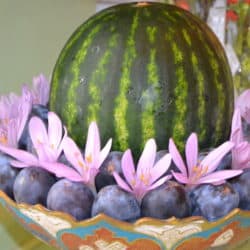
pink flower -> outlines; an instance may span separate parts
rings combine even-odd
[[[198,185],[204,183],[208,183],[217,184],[223,182],[227,179],[233,177],[242,173],[242,170],[223,170],[214,172],[223,157],[233,148],[234,144],[231,142],[226,142],[221,145],[217,148],[212,151],[200,162],[198,160],[198,141],[196,133],[192,133],[189,137],[186,144],[185,148],[186,160],[187,164],[185,164],[173,140],[171,138],[169,141],[169,151],[175,164],[181,173],[173,172],[172,173],[176,180],[182,183],[192,186]]]
[[[0,98],[0,124],[3,126],[9,119],[17,116],[18,114],[18,108],[20,101],[20,97],[12,93],[8,94],[10,95],[2,96]]]
[[[77,146],[75,142],[69,137],[65,138],[63,146],[64,153],[67,159],[72,165],[75,169],[78,174],[79,174],[79,178],[74,179],[70,176],[64,176],[74,181],[81,181],[88,185],[95,193],[95,178],[98,172],[101,165],[109,153],[112,145],[112,141],[110,138],[102,150],[101,151],[100,137],[98,128],[96,123],[92,122],[89,127],[85,149],[85,157],[83,157],[81,150]]]
[[[48,103],[49,99],[50,85],[48,81],[43,74],[41,74],[33,78],[33,84],[31,89],[28,85],[24,84],[22,88],[24,90],[22,91],[30,92],[30,94],[32,98],[32,104],[40,104],[46,106]]]
[[[236,98],[235,107],[236,109],[237,107],[240,111],[241,116],[246,120],[246,122],[250,124],[250,89],[247,89],[240,95]]]
[[[246,141],[243,139],[242,124],[240,112],[240,110],[236,108],[234,112],[232,122],[231,135],[230,139],[234,144],[235,145],[233,149],[232,150],[232,168],[235,169],[241,169],[250,168],[250,144]]]
[[[12,147],[17,147],[18,140],[19,140],[22,134],[32,107],[31,97],[30,93],[23,89],[21,98],[11,93],[9,96],[2,96],[0,100],[0,143]]]
[[[136,171],[134,164],[132,156],[130,149],[126,150],[122,158],[121,163],[122,170],[126,181],[121,178],[118,173],[114,172],[113,174],[116,181],[119,186],[125,190],[129,192],[134,194],[138,201],[141,202],[142,199],[147,192],[161,185],[169,179],[171,178],[171,175],[167,175],[161,178],[160,177],[166,172],[169,167],[171,162],[171,158],[170,154],[167,154],[160,159],[156,164],[154,164],[155,160],[156,152],[156,144],[154,139],[149,139],[146,144],[138,163]]]
[[[33,88],[32,92],[33,96],[33,103],[36,104],[40,104],[46,106],[49,100],[50,85],[48,81],[43,74],[41,74],[33,78]]]
[[[77,178],[78,174],[73,170],[69,167],[57,162],[57,160],[60,155],[62,151],[62,144],[65,139],[67,135],[66,130],[63,131],[62,123],[57,115],[52,112],[48,112],[48,131],[45,125],[40,118],[36,117],[32,117],[29,123],[29,133],[37,155],[35,155],[26,151],[6,146],[0,144],[0,151],[11,156],[16,160],[12,160],[11,163],[14,167],[23,168],[32,166],[41,167],[55,174],[59,177],[72,176],[72,178]]]

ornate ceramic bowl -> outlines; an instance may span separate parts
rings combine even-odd
[[[192,217],[180,220],[173,218],[166,220],[158,220],[147,218],[141,219],[132,224],[119,221],[111,218],[102,214],[90,219],[79,222],[77,222],[70,216],[65,213],[50,211],[39,205],[32,206],[24,204],[18,204],[14,202],[2,192],[0,190],[0,204],[8,210],[24,228],[46,243],[59,249],[70,250],[90,250],[99,249],[103,250],[107,249],[112,250],[124,249],[129,250],[149,250],[174,249],[178,250],[213,249],[250,249],[250,243],[248,243],[250,236],[250,212],[236,209],[225,217],[213,223],[207,221],[200,217]]]

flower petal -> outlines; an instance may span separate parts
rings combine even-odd
[[[89,126],[86,143],[85,150],[85,158],[88,157],[92,158],[93,161],[97,159],[94,159],[94,156],[99,154],[100,152],[100,137],[98,127],[96,123],[97,122],[91,122],[91,124]]]
[[[172,138],[170,138],[169,141],[169,151],[172,157],[172,159],[175,164],[181,172],[183,175],[187,176],[187,170],[182,158]]]
[[[146,190],[149,190],[147,191],[152,190],[160,186],[173,177],[171,176],[173,175],[167,175],[161,178],[152,185]]]
[[[153,167],[155,159],[156,151],[156,144],[154,139],[149,139],[146,143],[143,151],[138,162],[137,168],[136,175],[139,176],[143,175],[146,172],[150,173],[150,169]],[[146,167],[149,171],[145,171]]]
[[[117,183],[117,185],[123,189],[131,193],[133,193],[133,191],[129,186],[119,175],[119,174],[114,171],[113,174],[114,177]]]
[[[131,151],[130,149],[129,149],[124,152],[124,153],[121,160],[121,166],[123,173],[124,176],[126,180],[129,184],[131,184],[135,181],[135,168]],[[130,185],[132,186],[134,185]]]
[[[40,166],[50,172],[54,174],[59,178],[66,178],[72,181],[82,181],[82,178],[79,173],[72,168],[65,165],[61,163],[56,162],[56,163],[41,162]]]
[[[62,139],[62,135],[63,131],[62,123],[59,117],[53,112],[48,112],[48,135],[49,145],[56,150],[59,146]]]
[[[67,130],[65,126],[64,125],[63,130],[64,130],[63,137],[56,151],[57,159],[58,159],[61,154],[63,150],[63,145],[64,141],[68,136]]]
[[[105,146],[101,151],[99,157],[98,166],[95,167],[99,168],[108,155],[110,151],[112,144],[112,139],[109,139]]]
[[[15,160],[11,160],[10,162],[11,166],[18,168],[23,168],[32,166],[32,165],[21,162]]]
[[[16,148],[18,147],[18,134],[17,119],[11,119],[8,124],[7,131],[7,146],[13,147]],[[0,133],[4,134],[4,131],[0,131]]]
[[[41,74],[36,77],[33,78],[33,86],[34,92],[33,90],[35,97],[35,103],[41,104],[46,106],[49,100],[49,95],[50,87],[49,82],[43,74]]]
[[[246,89],[236,100],[235,107],[240,109],[241,115],[249,124],[250,122],[250,89]]]
[[[250,144],[247,142],[242,142],[236,146],[232,149],[232,169],[244,169],[250,167]]]
[[[178,173],[173,171],[171,172],[174,178],[179,182],[185,184],[189,184],[189,179],[186,177],[188,176],[186,176],[181,173]]]
[[[27,152],[27,151],[22,150],[9,147],[4,146],[0,144],[0,151],[6,154],[11,156],[19,161],[28,165],[39,165],[38,163],[38,159],[33,155],[32,154]]]
[[[67,159],[78,172],[82,175],[83,173],[83,169],[81,166],[84,162],[82,154],[80,150],[77,146],[75,142],[69,137],[66,137],[63,142],[63,149],[65,156]]]
[[[215,170],[222,159],[234,146],[234,143],[228,141],[224,143],[215,149],[213,150],[201,161],[200,166],[204,167],[208,167],[208,169],[207,173],[210,173],[214,171]]]
[[[230,140],[236,144],[237,144],[243,141],[243,138],[242,125],[240,111],[239,109],[235,109],[234,112],[232,120],[231,133]]]
[[[224,180],[240,175],[242,172],[242,170],[220,170],[222,171],[217,171],[210,174],[206,176],[200,178],[200,179],[196,182],[200,184],[203,183],[214,183],[222,181],[220,180]]]
[[[39,159],[41,160],[45,160],[47,159],[47,155],[45,151],[44,150],[40,150],[41,148],[41,146],[48,145],[49,142],[47,132],[45,125],[41,119],[37,117],[33,117],[30,119],[29,126],[29,133],[33,144],[35,149],[36,149],[38,156]]]
[[[44,123],[40,118],[35,116],[30,119],[29,126],[29,131],[31,139],[37,153],[39,161],[55,162],[57,160],[58,156],[56,150],[51,146],[49,141],[46,127]]]
[[[23,90],[23,92],[20,105],[18,109],[18,113],[19,113],[17,117],[16,117],[18,124],[18,128],[17,141],[19,140],[22,134],[28,119],[30,113],[32,108],[32,100],[31,93],[28,91]]]
[[[197,135],[196,133],[192,133],[189,137],[186,143],[185,149],[186,159],[188,170],[189,177],[191,176],[193,168],[194,167],[197,165],[198,153],[198,142]]]
[[[153,183],[165,173],[168,169],[171,163],[171,156],[170,154],[166,154],[157,162],[151,170],[150,173],[150,183]]]

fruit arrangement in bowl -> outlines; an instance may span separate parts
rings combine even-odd
[[[224,50],[216,37],[206,24],[190,13],[175,6],[159,3],[141,2],[117,5],[99,12],[81,25],[68,40],[59,56],[50,83],[43,75],[33,78],[33,87],[23,86],[21,97],[11,94],[0,98],[0,180],[0,202],[28,230],[45,242],[60,249],[199,249],[210,249],[234,247],[247,242],[250,229],[250,206],[248,177],[250,173],[249,114],[250,109],[249,90],[244,91],[234,102],[234,88],[231,73]]]

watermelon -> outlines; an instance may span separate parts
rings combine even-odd
[[[222,46],[216,37],[206,24],[197,17],[186,11],[175,6],[162,3],[139,2],[122,4],[114,6],[97,13],[79,26],[66,43],[58,58],[52,74],[50,100],[49,107],[59,115],[66,126],[70,135],[79,146],[83,146],[86,139],[87,129],[91,121],[96,121],[100,130],[102,143],[106,142],[109,138],[113,138],[113,149],[123,151],[130,148],[136,157],[140,154],[146,141],[150,138],[155,138],[159,149],[166,149],[168,145],[168,139],[172,137],[178,146],[183,150],[186,139],[192,131],[198,133],[200,148],[214,147],[228,139],[233,109],[234,95],[232,77],[226,56]]]

